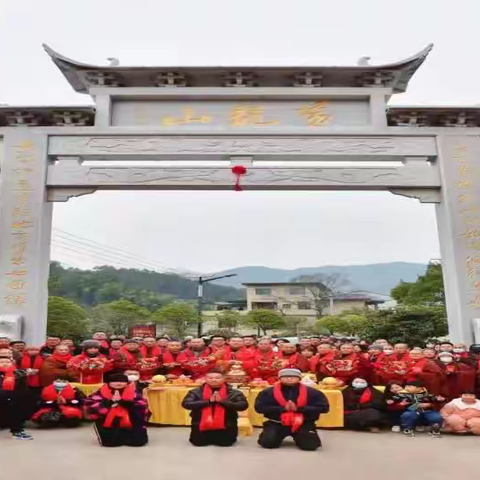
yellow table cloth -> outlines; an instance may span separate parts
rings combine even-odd
[[[98,390],[104,385],[103,383],[97,384],[89,384],[73,383],[72,381],[71,385],[76,388],[80,390],[84,395],[89,396]]]

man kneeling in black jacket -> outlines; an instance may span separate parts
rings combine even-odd
[[[205,384],[190,391],[183,400],[182,407],[191,411],[192,424],[190,437],[190,441],[193,445],[200,446],[214,445],[221,446],[231,446],[236,442],[238,434],[238,411],[245,411],[249,406],[243,393],[230,387],[226,384],[224,374],[218,371],[207,372]]]
[[[316,430],[315,424],[321,413],[329,412],[329,404],[324,394],[319,391],[301,384],[301,371],[296,369],[288,368],[279,371],[279,383],[262,391],[256,398],[255,409],[258,413],[262,414],[268,419],[264,424],[263,430],[259,437],[258,442],[260,446],[271,449],[278,448],[286,437],[292,436],[295,443],[300,449],[314,451],[322,445]]]

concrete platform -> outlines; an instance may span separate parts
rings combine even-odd
[[[36,439],[29,442],[13,441],[6,430],[0,431],[0,479],[5,480],[21,480],[29,478],[37,480],[115,480],[157,479],[168,480],[276,480],[310,478],[353,480],[448,480],[462,478],[478,478],[479,465],[480,437],[445,436],[441,439],[433,439],[423,433],[414,438],[405,438],[400,434],[386,433],[376,434],[341,431],[320,431],[324,447],[318,452],[301,452],[289,440],[281,449],[268,451],[257,446],[256,441],[259,429],[254,437],[242,438],[233,448],[209,447],[193,447],[188,442],[188,429],[183,427],[154,427],[149,429],[150,445],[140,448],[123,447],[111,449],[99,447],[91,425],[87,425],[74,430],[40,431],[29,429]]]

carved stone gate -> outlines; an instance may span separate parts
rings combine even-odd
[[[47,52],[77,92],[91,94],[96,107],[0,107],[0,313],[24,316],[24,338],[31,343],[41,343],[45,335],[52,203],[101,190],[164,189],[187,190],[232,190],[236,178],[231,166],[245,166],[246,172],[241,179],[242,188],[246,190],[382,190],[436,204],[451,339],[471,343],[474,339],[474,320],[480,313],[480,108],[403,107],[390,109],[387,104],[391,95],[404,92],[411,77],[426,58],[431,46],[405,61],[381,66],[321,67],[134,67],[85,65],[63,57],[45,46]]]

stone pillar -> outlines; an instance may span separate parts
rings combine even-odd
[[[474,343],[473,319],[480,317],[480,138],[475,136],[442,136],[438,138],[439,156],[439,165],[442,183],[441,196],[442,201],[437,207],[437,216],[447,308],[450,336],[452,340],[457,342]]]
[[[46,335],[51,224],[52,220],[52,203],[47,203],[46,181],[47,167],[47,136],[28,127],[18,127],[6,130],[3,143],[4,155],[0,181],[0,314],[11,314],[22,315],[24,319],[23,338],[27,343],[39,345],[44,341]]]

